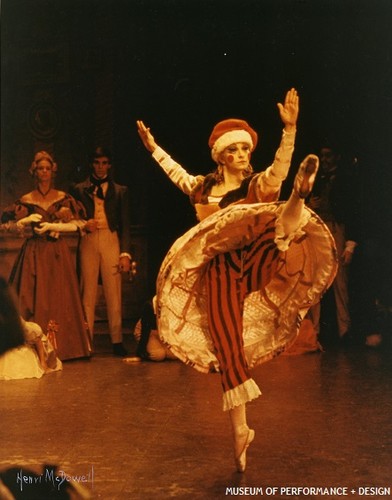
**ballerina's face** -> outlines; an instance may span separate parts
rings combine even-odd
[[[47,181],[52,179],[53,166],[51,162],[45,159],[39,161],[35,170],[35,175],[38,181]]]
[[[251,149],[249,144],[240,142],[238,143],[234,143],[227,147],[221,154],[220,159],[223,165],[230,170],[242,172],[242,171],[247,169],[249,166],[251,155]]]

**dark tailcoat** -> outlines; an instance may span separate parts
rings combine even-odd
[[[118,233],[120,244],[120,253],[127,253],[131,254],[130,221],[129,204],[129,192],[127,187],[117,184],[109,179],[108,184],[108,189],[104,201],[104,208],[110,230]],[[74,197],[84,205],[87,215],[87,219],[94,218],[94,203],[92,191],[92,185],[89,179],[84,181],[73,186],[70,191]]]

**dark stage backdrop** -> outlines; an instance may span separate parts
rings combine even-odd
[[[358,159],[357,167],[364,173],[362,188],[364,231],[381,234],[390,220],[392,81],[391,51],[392,47],[392,3],[387,0],[15,0],[2,0],[2,124],[1,207],[32,187],[26,170],[36,149],[52,150],[59,163],[58,186],[64,189],[87,173],[87,153],[99,142],[113,148],[116,180],[129,186],[132,197],[132,221],[148,241],[148,277],[152,284],[161,260],[173,240],[194,223],[194,215],[185,196],[173,187],[154,163],[139,141],[135,121],[141,118],[150,126],[158,142],[192,173],[206,173],[213,168],[207,144],[209,133],[218,120],[229,117],[240,117],[247,120],[259,131],[261,139],[252,163],[257,171],[271,162],[280,137],[281,127],[276,105],[292,85],[298,89],[301,101],[295,164],[308,152],[316,152],[322,137],[332,137],[340,143],[348,157]]]

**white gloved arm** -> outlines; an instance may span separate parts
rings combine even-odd
[[[151,153],[153,158],[160,166],[172,182],[186,194],[189,195],[194,187],[198,182],[198,178],[190,174],[180,165],[167,154],[156,142],[153,135],[151,133],[150,128],[145,125],[143,121],[139,120],[137,121],[138,133],[143,143],[147,150]]]
[[[296,132],[296,127],[299,111],[299,97],[296,89],[292,88],[286,94],[284,103],[278,103],[278,107],[281,120],[284,124],[284,129],[280,145],[275,155],[274,161],[270,168],[267,171],[267,177],[269,176],[267,182],[275,186],[279,185],[287,176],[294,148],[294,144]]]
[[[283,130],[282,139],[279,147],[275,155],[273,163],[267,169],[256,176],[256,197],[258,201],[263,202],[268,201],[268,202],[277,200],[279,196],[281,187],[283,180],[287,177],[294,149],[295,135],[296,135],[295,130],[289,133]]]
[[[179,164],[174,160],[160,147],[158,146],[154,151],[152,155],[154,159],[160,166],[172,182],[178,187],[186,194],[189,195],[194,187],[198,181],[198,177],[190,174]]]
[[[32,214],[16,221],[16,224],[18,228],[22,228],[34,222],[38,222],[42,219],[42,215],[38,214]]]
[[[56,223],[42,222],[39,227],[35,228],[34,231],[38,234],[42,234],[49,231],[54,232],[60,233],[61,232],[74,232],[78,230],[78,226],[76,223],[70,222],[65,223],[63,222]]]
[[[283,130],[281,142],[278,149],[275,154],[274,160],[271,166],[266,171],[265,176],[267,184],[280,187],[283,180],[287,177],[290,166],[293,153],[296,133],[295,130],[289,133]]]
[[[278,103],[280,117],[284,125],[283,133],[280,145],[276,152],[274,160],[271,166],[259,176],[258,183],[258,191],[257,196],[260,201],[264,201],[264,197],[269,201],[273,201],[273,197],[278,199],[282,182],[287,177],[291,162],[292,155],[293,155],[297,121],[299,112],[299,97],[296,89],[292,88],[287,92],[283,103]]]

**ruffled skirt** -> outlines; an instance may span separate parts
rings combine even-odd
[[[201,372],[219,371],[219,365],[209,333],[204,275],[207,263],[216,255],[241,248],[253,241],[265,230],[266,224],[273,218],[276,222],[285,202],[232,205],[208,217],[187,232],[174,243],[163,262],[157,280],[157,320],[160,337],[175,355]],[[275,240],[280,250],[280,263],[269,284],[262,290],[250,293],[245,299],[243,319],[243,337],[246,360],[250,368],[270,359],[282,352],[295,340],[302,320],[309,308],[319,301],[334,279],[337,268],[337,255],[333,238],[325,224],[314,212],[305,207],[302,219],[297,230],[285,240],[281,239],[278,226]]]

